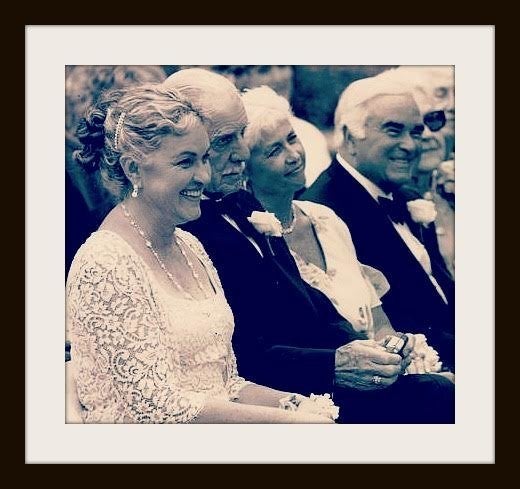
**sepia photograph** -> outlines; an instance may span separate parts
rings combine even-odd
[[[414,458],[409,446],[400,454],[386,452],[377,441],[380,430],[399,430],[432,441],[433,452],[424,452],[422,461],[454,460],[450,439],[463,443],[462,433],[474,422],[466,411],[477,382],[489,387],[476,392],[485,399],[475,417],[488,423],[482,437],[492,456],[493,369],[490,342],[487,351],[488,370],[476,380],[468,371],[468,317],[479,314],[481,329],[472,333],[492,338],[492,273],[475,295],[491,292],[486,302],[467,312],[468,223],[485,223],[493,204],[476,215],[467,215],[465,173],[468,168],[465,107],[458,109],[467,68],[445,54],[442,62],[406,55],[389,58],[387,63],[350,64],[348,55],[323,65],[297,55],[291,64],[215,64],[234,59],[233,55],[206,59],[196,54],[171,55],[172,64],[143,64],[144,55],[134,55],[134,64],[109,64],[100,56],[58,57],[62,86],[52,86],[64,109],[51,136],[59,143],[59,123],[66,130],[60,181],[54,187],[63,218],[59,225],[61,269],[53,270],[53,284],[61,284],[61,343],[65,348],[55,419],[76,442],[103,429],[109,445],[115,443],[110,434],[125,430],[125,439],[134,440],[135,425],[146,425],[145,437],[176,438],[183,424],[182,436],[202,436],[205,441],[244,436],[256,449],[242,458],[229,454],[176,455],[166,450],[155,462],[310,461],[341,463],[407,462]],[[289,434],[316,441],[302,458],[300,451],[280,460],[268,447]],[[100,460],[80,451],[69,454],[74,461]],[[347,437],[363,441],[338,451]],[[493,171],[492,148],[482,173]],[[108,461],[127,461],[107,448]],[[331,451],[316,456],[321,438]],[[58,352],[59,331],[54,331],[52,349]],[[378,444],[371,458],[362,445]],[[457,185],[455,181],[455,133],[457,137]],[[34,30],[34,37],[47,32],[43,27]],[[60,175],[57,158],[52,174]],[[411,35],[404,27],[396,35]]]

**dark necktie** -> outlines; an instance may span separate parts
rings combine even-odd
[[[385,197],[378,197],[378,201],[382,209],[389,217],[394,223],[405,223],[407,215],[407,210],[404,205],[393,200]]]

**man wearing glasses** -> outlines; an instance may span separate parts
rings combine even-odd
[[[425,334],[429,344],[438,350],[445,367],[454,368],[454,284],[439,253],[434,225],[430,223],[435,216],[425,216],[422,222],[414,221],[402,196],[406,187],[409,195],[412,172],[421,157],[423,131],[431,124],[430,131],[440,130],[444,122],[443,114],[433,114],[423,119],[412,93],[406,86],[389,80],[384,74],[352,82],[340,96],[335,115],[335,129],[339,150],[330,166],[303,195],[301,199],[314,201],[331,207],[348,226],[360,261],[382,271],[390,283],[390,291],[382,297],[383,307],[395,328],[399,330]],[[422,195],[418,194],[411,199],[420,199]]]

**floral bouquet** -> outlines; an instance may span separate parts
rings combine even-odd
[[[308,397],[298,394],[292,394],[279,400],[279,404],[280,408],[286,410],[310,413],[323,416],[335,420],[339,417],[339,407],[334,404],[329,393],[322,395],[318,395],[312,394]]]
[[[407,374],[414,374],[437,373],[441,371],[442,367],[442,363],[436,350],[427,344],[426,336],[422,334],[414,334],[415,340],[414,348],[410,355],[412,360],[406,371]]]

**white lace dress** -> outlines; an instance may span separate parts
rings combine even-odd
[[[355,248],[347,225],[329,207],[309,201],[294,201],[295,205],[308,217],[314,229],[315,234],[322,250],[327,270],[323,270],[314,264],[306,261],[297,253],[291,250],[303,279],[312,286],[318,289],[326,295],[335,306],[339,313],[349,321],[357,331],[366,332],[369,337],[373,337],[373,327],[371,309],[381,304],[380,298],[388,291],[390,287],[384,275],[376,269],[358,262]]]
[[[71,354],[74,367],[79,400],[83,406],[82,416],[85,423],[184,423],[195,419],[209,397],[233,401],[247,382],[237,375],[236,361],[231,344],[234,322],[232,313],[226,300],[217,274],[209,258],[196,238],[187,232],[177,229],[177,236],[194,251],[204,265],[217,292],[213,297],[203,300],[190,300],[173,295],[158,282],[148,266],[118,234],[104,230],[92,234],[78,252],[72,265],[67,283],[67,319],[68,335],[72,344]]]

